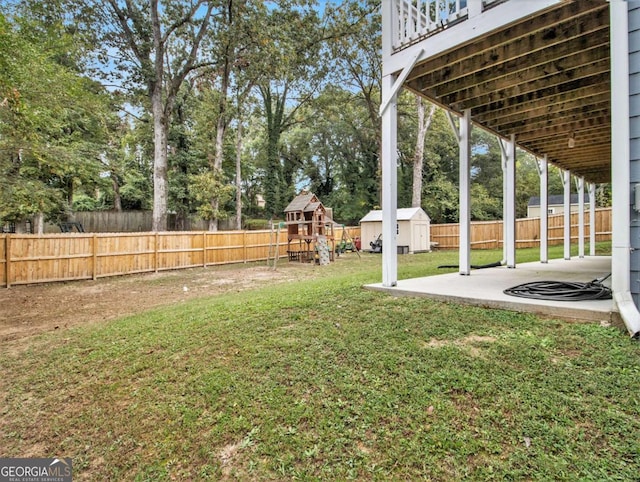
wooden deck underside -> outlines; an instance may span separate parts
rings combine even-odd
[[[408,77],[404,86],[457,113],[470,109],[472,121],[507,139],[514,133],[518,145],[541,157],[546,154],[550,162],[589,182],[610,182],[611,149],[609,3],[602,0],[578,0],[562,2],[556,7],[497,30],[418,63]],[[428,52],[430,43],[438,41],[436,34],[423,40],[424,49]],[[511,0],[495,8],[517,8],[518,0]],[[465,21],[448,27],[452,29],[465,29]],[[569,147],[569,138],[574,138],[575,146]]]

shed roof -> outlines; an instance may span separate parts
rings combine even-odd
[[[397,211],[397,221],[406,221],[412,219],[418,215],[421,211],[428,220],[429,216],[421,209],[423,208],[416,207],[412,208],[399,208]],[[360,223],[365,222],[378,222],[382,221],[382,210],[372,210],[360,220]]]

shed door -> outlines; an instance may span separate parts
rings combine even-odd
[[[420,251],[428,251],[427,243],[426,234],[427,230],[426,227],[426,223],[420,222],[415,222],[413,226],[413,237],[412,248],[413,252]]]

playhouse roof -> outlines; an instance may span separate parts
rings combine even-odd
[[[405,221],[413,219],[423,213],[428,220],[428,215],[419,207],[415,207],[411,208],[401,208],[397,210],[397,221]],[[382,210],[372,210],[360,220],[360,223],[365,222],[382,222]]]
[[[314,193],[304,192],[294,198],[284,210],[284,212],[301,211],[307,211],[311,203],[316,204],[316,208],[320,203]],[[312,209],[315,210],[315,208]]]
[[[308,204],[304,209],[305,212],[312,212],[317,210],[323,204],[320,202],[312,202]]]

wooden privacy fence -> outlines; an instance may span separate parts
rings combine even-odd
[[[471,249],[497,249],[503,246],[503,225],[502,221],[471,222]],[[540,243],[540,218],[525,218],[516,220],[516,248],[538,247]],[[457,249],[459,245],[459,224],[442,224],[438,225],[431,225],[431,241],[437,243],[439,249]],[[599,208],[595,213],[596,241],[610,240],[612,231],[611,224],[611,208]],[[564,239],[564,214],[548,216],[548,245],[562,244]],[[578,219],[578,213],[571,213],[571,242],[576,242],[579,236]],[[590,224],[590,213],[585,211],[585,237],[588,242]]]
[[[89,279],[127,274],[267,260],[271,241],[275,244],[275,234],[269,230],[251,231],[132,233],[74,233],[45,235],[9,234],[0,235],[0,286]],[[502,221],[471,222],[471,243],[473,249],[496,249],[502,246]],[[516,220],[516,248],[535,247],[540,243],[539,218]],[[431,241],[437,243],[440,249],[458,249],[459,224],[454,224],[431,225]],[[611,240],[611,208],[596,209],[596,241]],[[548,245],[563,243],[564,218],[562,214],[549,216]],[[571,241],[578,240],[578,214],[574,212],[571,216]],[[278,248],[279,257],[286,257],[287,244],[286,233],[281,233]],[[360,227],[346,227],[347,231],[352,238],[360,235]],[[585,237],[589,232],[590,215],[585,212]],[[336,227],[334,231],[337,241],[342,235],[343,227]]]
[[[49,235],[5,234],[0,236],[0,286],[91,279],[128,274],[266,260],[272,245],[271,257],[275,254],[276,233],[269,230],[254,231],[131,233],[72,233]],[[280,233],[277,252],[279,257],[287,257],[287,236],[286,231]],[[359,228],[347,227],[336,227],[333,232],[337,241],[341,238],[343,229],[352,237],[359,236]]]

